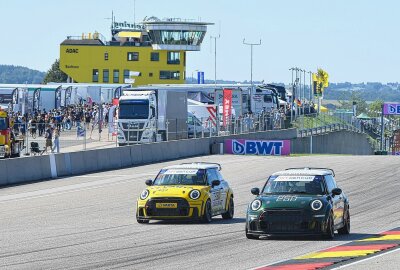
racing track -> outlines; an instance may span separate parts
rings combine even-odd
[[[278,157],[208,156],[113,171],[73,177],[21,186],[0,189],[0,269],[58,269],[62,268],[77,269],[248,269],[288,259],[364,237],[400,226],[400,179],[399,158],[390,156],[330,156]],[[317,238],[291,238],[263,240],[247,240],[244,234],[244,223],[246,207],[253,197],[250,193],[251,187],[262,186],[267,176],[274,171],[297,166],[329,167],[335,169],[337,182],[350,198],[352,218],[352,234],[348,236],[338,236],[332,241],[324,241]],[[222,163],[222,173],[234,189],[236,209],[235,220],[225,221],[218,217],[210,224],[153,222],[143,225],[137,224],[134,216],[136,198],[145,187],[144,181],[155,176],[160,167],[176,163],[202,160]]]

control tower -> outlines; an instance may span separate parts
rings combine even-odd
[[[159,19],[155,17],[146,17],[142,23],[137,24],[133,23],[112,21],[111,30],[111,40],[108,40],[98,32],[83,34],[79,36],[68,36],[60,45],[60,69],[68,75],[70,82],[89,83],[129,83],[133,85],[162,84],[180,84],[185,83],[186,73],[186,51],[200,51],[202,42],[206,34],[208,25],[212,25],[212,23],[201,22],[176,18]]]

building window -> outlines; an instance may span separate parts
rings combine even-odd
[[[125,69],[123,74],[124,80],[124,84],[127,78],[128,80],[130,77],[130,76],[129,72],[130,74],[129,70]]]
[[[149,77],[153,77],[153,73],[149,73]]]
[[[172,51],[167,53],[167,64],[180,64],[180,52],[174,52]]]
[[[157,52],[151,52],[151,61],[159,61],[159,53]]]
[[[114,69],[113,72],[113,83],[119,83],[119,71],[118,69]]]
[[[160,71],[160,80],[179,80],[180,78],[180,72],[178,71]]]
[[[104,69],[103,72],[103,82],[105,83],[109,83],[109,71],[108,69]]]
[[[105,53],[104,54],[104,60],[107,61],[108,61],[109,57],[108,52],[107,52]]]
[[[127,61],[139,61],[139,53],[137,52],[128,52],[127,55]]]
[[[92,82],[98,82],[99,76],[99,70],[97,69],[93,69],[92,76]]]

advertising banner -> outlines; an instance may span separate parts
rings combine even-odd
[[[290,140],[257,140],[235,139],[226,139],[225,142],[225,153],[229,154],[244,155],[274,155],[278,156],[285,155],[290,155]]]
[[[232,111],[231,115],[234,117],[238,117],[243,114],[242,113],[242,105],[243,107],[242,100],[242,90],[238,89],[230,89],[232,93],[232,97],[231,101],[232,107]],[[215,91],[214,100],[214,104],[218,106],[219,106],[219,112],[218,112],[221,116],[223,113],[223,89],[216,89]]]
[[[108,121],[109,129],[108,133],[110,133],[114,135],[116,133],[115,124],[115,113],[117,106],[113,105],[115,106],[110,107],[108,113]]]
[[[206,83],[204,81],[204,72],[200,71],[197,73],[197,82],[198,84],[202,84]]]
[[[224,89],[223,92],[223,126],[226,127],[229,122],[230,117],[231,119],[232,111],[232,90],[230,89]]]
[[[384,115],[400,115],[400,104],[398,103],[384,103],[384,109],[383,107]]]

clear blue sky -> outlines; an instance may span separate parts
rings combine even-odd
[[[209,0],[196,1],[180,0],[136,0],[136,22],[140,21],[146,16],[192,18],[217,24],[210,27],[200,52],[188,52],[187,71],[189,77],[194,70],[203,70],[207,79],[214,79],[214,55],[211,51],[210,35],[218,35],[220,23],[221,37],[217,42],[217,78],[229,80],[250,80],[250,47],[242,45],[243,37],[249,42],[257,42],[262,38],[262,45],[254,48],[253,79],[269,82],[287,82],[291,81],[290,67],[295,66],[314,71],[320,66],[329,72],[331,82],[366,82],[370,81],[391,82],[400,81],[400,32],[400,1],[394,0],[373,1],[369,0],[249,0],[245,1]],[[110,21],[104,18],[110,17],[113,9],[117,21],[133,21],[134,13],[134,0],[42,0],[38,1],[24,0],[2,0],[0,21],[2,38],[0,44],[0,64],[13,64],[46,71],[59,55],[59,45],[67,35],[79,35],[97,30],[108,38],[110,37]]]

